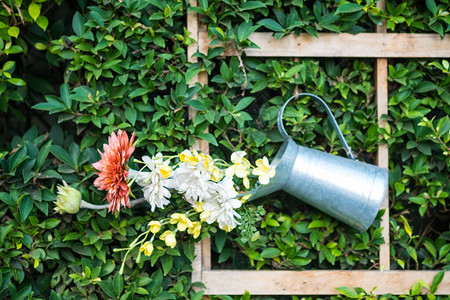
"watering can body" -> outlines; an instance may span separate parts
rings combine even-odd
[[[252,193],[251,201],[276,191],[282,190],[328,214],[356,229],[364,232],[372,224],[386,195],[388,184],[388,170],[355,160],[334,155],[298,145],[287,135],[282,124],[282,116],[284,108],[291,98],[285,104],[280,111],[278,122],[279,129],[285,140],[271,164],[275,169],[276,174],[267,185],[259,185]],[[349,156],[353,158],[351,151],[337,127],[339,137],[343,140],[344,147],[348,150]],[[301,94],[297,96],[312,96],[322,100],[313,94]],[[327,110],[328,115],[333,119],[336,126],[334,118]],[[326,106],[325,101],[321,104]]]

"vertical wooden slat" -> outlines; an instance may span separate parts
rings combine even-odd
[[[192,57],[197,51],[198,47],[199,35],[198,16],[196,12],[189,11],[187,15],[187,29],[190,33],[191,31],[191,35],[197,42],[188,46],[187,51],[188,61],[192,63],[196,63],[198,61],[197,57]],[[193,269],[191,281],[194,282],[202,281],[203,257],[203,251],[202,243],[197,243],[195,246],[195,258],[192,264]],[[199,81],[201,84],[201,81],[206,82],[207,80],[204,75],[198,74],[188,83],[190,87],[195,86]],[[202,151],[206,149],[204,149],[204,142],[202,145],[201,141],[196,140],[193,149]],[[189,119],[192,121],[196,114],[196,110],[189,106]],[[190,6],[192,7],[197,6],[197,0],[190,0]]]
[[[201,241],[202,251],[202,271],[207,270],[211,270],[211,242],[210,238],[206,238],[208,239],[204,239]]]
[[[388,82],[387,78],[388,62],[386,58],[378,58],[376,61],[376,73],[375,77],[376,87],[377,117],[379,127],[385,127],[385,120],[381,120],[381,116],[388,113]],[[384,244],[380,246],[379,260],[380,266],[380,270],[390,270],[390,255],[389,216],[389,198],[387,192],[381,208],[386,210],[381,222],[381,227],[383,227],[382,234],[385,240]],[[378,166],[388,169],[388,147],[385,145],[379,145],[377,155],[377,162]],[[383,21],[382,25],[376,27],[377,33],[386,33],[386,22]],[[377,6],[384,11],[386,4],[384,0],[377,2]]]

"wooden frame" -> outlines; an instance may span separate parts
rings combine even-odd
[[[385,244],[380,246],[380,270],[355,270],[345,271],[339,270],[283,271],[211,270],[211,248],[209,239],[205,239],[196,245],[196,257],[193,264],[192,282],[201,281],[206,285],[205,294],[214,295],[222,294],[229,295],[243,294],[247,290],[253,295],[328,295],[337,294],[335,288],[340,286],[359,287],[369,291],[376,287],[374,294],[404,294],[420,279],[429,284],[438,271],[407,271],[390,270],[389,237],[389,213],[388,194],[381,207],[387,210],[381,222]],[[261,49],[244,49],[245,56],[265,57],[353,57],[376,58],[375,76],[378,125],[383,128],[384,122],[380,117],[388,112],[388,65],[387,58],[411,58],[415,57],[432,58],[450,57],[450,39],[449,34],[442,38],[436,34],[428,34],[386,33],[385,25],[377,27],[377,33],[362,33],[357,35],[328,33],[319,33],[319,39],[306,34],[298,36],[290,34],[277,41],[270,33],[253,33],[249,39],[258,45]],[[188,12],[188,31],[192,33],[198,44],[188,47],[188,56],[191,62],[196,62],[198,58],[192,57],[197,51],[206,54],[210,43],[207,32],[201,28],[196,13]],[[380,145],[377,154],[377,165],[388,169],[388,145]],[[450,274],[446,273],[436,294],[450,294]],[[201,72],[190,81],[191,86],[198,82],[204,85],[208,80],[206,72]],[[199,140],[194,148],[208,153],[208,144]],[[223,55],[233,56],[235,52],[227,49]],[[190,0],[191,6],[197,6],[197,0]],[[190,117],[195,116],[195,110],[190,110]],[[385,1],[380,1],[378,5],[383,6]]]

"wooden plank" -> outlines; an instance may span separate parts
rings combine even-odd
[[[195,257],[193,262],[192,263],[193,273],[192,271],[191,280],[193,282],[201,282],[202,280],[202,268],[203,270],[202,263],[202,256],[203,258],[201,243],[196,243],[195,246]]]
[[[188,12],[187,19],[187,30],[192,33],[193,33],[193,37],[197,42],[192,44],[188,46],[187,50],[188,62],[194,63],[198,61],[198,58],[193,56],[198,50],[198,36],[199,30],[198,21],[198,17],[197,13],[193,12]],[[195,245],[195,257],[192,263],[193,270],[192,274],[191,281],[194,282],[202,281],[203,258],[202,245],[200,242]],[[199,74],[192,79],[189,83],[189,86],[193,86],[201,80],[205,81],[205,78],[201,78]],[[191,107],[189,107],[189,119],[191,120],[195,117],[196,111]],[[201,142],[196,140],[196,141],[193,147],[195,149],[200,150],[201,146]],[[197,0],[190,0],[190,6],[197,6]],[[206,79],[207,82],[207,76]]]
[[[386,33],[387,31],[386,23],[386,19],[383,19],[382,21],[382,25],[380,26],[377,25],[376,28],[376,32],[379,33]],[[376,6],[381,10],[385,11],[386,9],[386,1],[384,0],[380,0],[382,1],[377,2]]]
[[[441,58],[450,57],[450,36],[446,35],[443,39],[437,34],[382,33],[362,33],[355,35],[344,33],[320,33],[318,38],[305,33],[298,36],[290,34],[277,41],[270,32],[258,32],[252,34],[249,39],[260,47],[260,49],[245,49],[244,51],[247,56],[258,57],[358,57],[379,58],[394,57],[398,58],[417,57],[437,57]],[[203,31],[199,33],[199,49],[202,53],[206,53],[210,42],[207,32]],[[231,56],[235,56],[234,51],[226,51],[224,55]]]
[[[197,13],[190,11],[188,11],[187,16],[187,28],[188,32],[191,32],[191,36],[198,42],[194,43],[193,43],[187,47],[187,51],[188,61],[191,62],[197,62],[198,58],[193,56],[197,51],[198,50],[199,32],[198,17]],[[193,7],[197,6],[197,0],[190,0],[189,2],[191,7]],[[194,80],[190,81],[194,83]]]
[[[376,286],[374,293],[379,295],[388,293],[397,294],[405,294],[420,279],[431,285],[432,280],[438,271],[353,271],[331,270],[307,271],[259,271],[213,270],[211,271],[203,271],[203,281],[207,287],[204,294],[223,295],[231,295],[244,294],[246,290],[252,295],[334,295],[339,293],[334,288],[343,286],[352,287],[360,287],[369,292]],[[436,294],[446,295],[450,293],[450,273],[447,272],[444,277]]]
[[[385,121],[381,119],[381,116],[388,113],[388,60],[385,58],[377,58],[376,63],[375,76],[376,92],[377,114],[377,120],[379,127],[384,127]],[[379,270],[390,270],[390,253],[389,208],[389,193],[387,193],[380,208],[385,210],[385,213],[382,218],[381,223],[381,227],[383,227],[382,235],[385,241],[384,245],[380,245],[379,260]],[[388,149],[387,145],[379,145],[377,153],[377,165],[388,170],[389,157],[388,156]],[[378,33],[386,33],[387,30],[386,25],[386,20],[383,20],[382,25],[375,28]],[[386,4],[384,0],[377,2],[377,7],[382,10],[386,10]]]
[[[206,238],[208,239],[204,239],[201,241],[202,253],[202,264],[203,266],[202,271],[209,270],[211,270],[211,243],[210,238]]]

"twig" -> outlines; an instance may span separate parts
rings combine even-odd
[[[16,2],[15,5],[18,11],[18,13],[22,22],[22,24],[25,24],[25,20],[24,19],[21,11],[20,8]]]
[[[7,10],[8,14],[11,14],[12,9],[7,6],[3,1],[2,3],[1,3],[3,7]]]
[[[81,199],[80,208],[85,208],[95,210],[107,209],[109,208],[109,204],[101,205],[97,205],[89,203]],[[138,198],[140,199],[132,200],[130,202],[130,207],[133,207],[138,204],[145,202],[145,198]]]
[[[247,87],[248,81],[248,80],[244,64],[243,63],[241,56],[239,52],[236,47],[235,45],[234,47],[234,51],[239,61],[239,65],[242,69],[244,76],[245,80],[241,87],[243,91],[242,92],[242,96],[244,96],[246,87]]]

